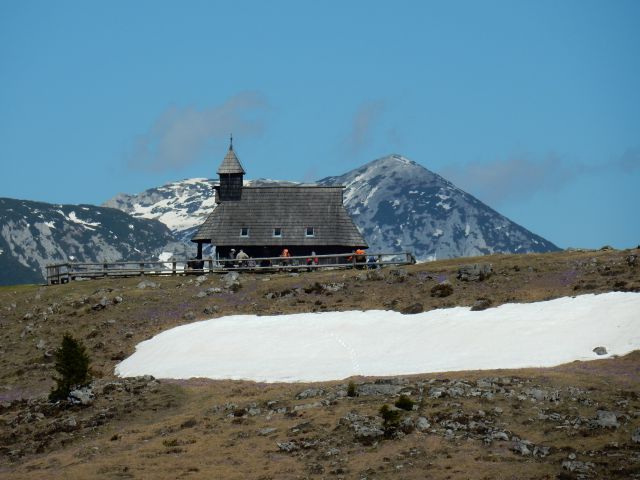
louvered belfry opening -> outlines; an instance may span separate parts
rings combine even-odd
[[[220,174],[220,184],[218,189],[219,201],[229,201],[240,200],[242,195],[243,178],[243,174]]]

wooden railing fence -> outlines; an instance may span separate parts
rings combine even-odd
[[[46,278],[48,285],[66,283],[72,280],[114,277],[124,277],[154,275],[179,275],[213,273],[225,273],[231,271],[272,272],[286,270],[297,271],[342,268],[376,268],[388,265],[405,265],[415,263],[415,258],[411,252],[398,252],[396,253],[370,253],[358,256],[351,253],[309,256],[275,257],[253,258],[246,260],[216,258],[190,259],[148,260],[109,262],[67,262],[48,265]]]

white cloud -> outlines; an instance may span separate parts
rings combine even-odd
[[[264,129],[264,122],[261,117],[267,108],[267,102],[261,94],[254,92],[244,92],[230,98],[220,105],[201,109],[192,106],[182,107],[171,107],[162,113],[146,133],[140,135],[135,139],[127,157],[128,164],[135,169],[159,171],[178,168],[194,162],[210,147],[213,142],[225,139],[232,133],[245,137],[262,133]]]

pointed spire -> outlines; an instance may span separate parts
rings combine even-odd
[[[240,174],[244,175],[246,173],[243,168],[240,162],[233,149],[233,138],[232,133],[230,137],[230,142],[229,149],[224,159],[217,172],[219,174]]]

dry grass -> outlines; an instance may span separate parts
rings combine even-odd
[[[350,411],[375,416],[382,403],[393,403],[394,396],[343,398],[293,413],[293,407],[325,398],[295,399],[296,394],[310,386],[332,392],[346,389],[345,381],[316,384],[276,384],[198,379],[187,381],[163,381],[157,387],[136,393],[98,395],[94,406],[46,413],[43,419],[16,424],[15,419],[34,408],[16,399],[46,396],[53,383],[51,353],[66,330],[82,340],[90,351],[94,376],[104,383],[113,380],[113,369],[119,358],[132,353],[136,344],[165,329],[197,319],[240,313],[270,314],[330,310],[401,309],[418,301],[426,310],[457,305],[471,305],[480,297],[490,298],[495,306],[507,302],[528,302],[568,295],[624,289],[640,291],[640,268],[627,266],[626,257],[639,252],[601,251],[530,255],[508,255],[434,262],[405,268],[407,275],[385,269],[381,280],[365,280],[363,270],[241,276],[242,289],[235,293],[226,291],[199,298],[198,292],[223,285],[219,277],[210,277],[197,287],[193,277],[170,277],[152,280],[160,283],[159,289],[137,289],[140,278],[89,281],[50,287],[28,286],[0,288],[0,465],[0,478],[223,478],[227,479],[350,478],[578,478],[560,465],[574,451],[580,460],[594,462],[593,478],[636,478],[640,473],[640,450],[629,437],[640,421],[640,353],[616,359],[572,363],[554,368],[450,373],[409,377],[407,383],[415,396],[417,382],[464,379],[467,383],[491,376],[520,378],[526,387],[567,392],[570,387],[585,392],[585,403],[569,400],[551,404],[501,397],[423,398],[419,413],[432,420],[461,412],[468,416],[500,407],[504,412],[495,420],[502,428],[532,442],[553,447],[552,453],[544,459],[520,456],[509,450],[506,442],[485,443],[475,438],[448,438],[441,432],[412,433],[396,440],[384,440],[368,447],[355,441],[351,432],[340,425],[340,419]],[[43,424],[72,415],[82,420],[107,409],[114,411],[108,422],[54,435],[37,452],[25,447],[37,443]],[[569,418],[593,418],[599,407],[623,414],[620,429],[569,428],[537,417],[540,413],[557,413]],[[483,282],[459,282],[455,275],[460,263],[491,262],[496,274]],[[277,441],[318,441],[318,446],[289,453],[279,450]],[[234,417],[223,407],[229,403],[260,408],[260,414]],[[444,280],[452,282],[453,294],[444,298],[431,297],[431,287]],[[313,291],[314,284],[345,283],[338,292]],[[103,296],[112,301],[118,295],[124,301],[93,310]],[[263,428],[276,428],[272,434],[258,435]],[[216,306],[215,314],[204,314],[204,308]],[[276,408],[287,408],[287,413],[277,413]],[[283,295],[268,299],[269,292]]]

